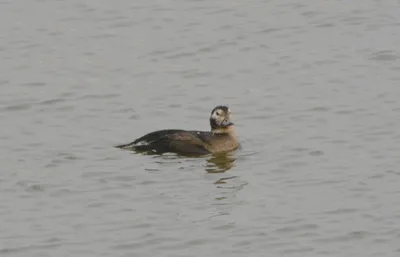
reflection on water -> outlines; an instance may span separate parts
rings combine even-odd
[[[234,166],[234,162],[238,159],[233,153],[223,153],[225,154],[220,154],[208,155],[206,160],[205,169],[207,173],[223,173],[229,170]],[[165,159],[171,159],[192,158],[206,158],[203,156],[180,156],[174,153],[158,154],[154,152],[148,151],[141,151],[134,149],[124,149],[133,152],[136,154],[159,156]]]
[[[208,173],[223,173],[234,167],[234,162],[236,161],[237,157],[235,157],[231,152],[227,154],[212,155],[209,159],[206,160],[207,162],[205,166],[207,168],[205,168]]]
[[[229,176],[231,177],[227,177],[221,178],[214,183],[217,184],[224,184],[228,183],[225,181],[228,180],[233,179],[238,177],[236,176]]]
[[[154,162],[163,166],[171,164],[181,163],[185,163],[191,160],[204,160],[205,162],[204,166],[206,173],[211,174],[222,174],[230,170],[235,166],[235,162],[238,158],[235,152],[226,153],[220,154],[216,154],[204,156],[181,156],[174,153],[170,153],[158,154],[153,152],[149,152],[137,151],[134,149],[124,149],[134,153],[135,154],[147,155],[154,156],[155,160]],[[230,189],[235,189],[239,190],[248,183],[241,182],[237,186],[235,181],[238,176],[226,176],[217,178],[213,183],[219,186],[217,188],[226,188],[233,187]],[[160,169],[154,169],[146,168],[146,170],[151,171]],[[230,186],[223,186],[229,182]]]
[[[222,175],[226,172],[235,166],[235,161],[239,158],[235,154],[237,152],[231,152],[231,153],[215,155],[210,156],[206,161],[205,169],[207,173],[216,175],[220,174],[222,176],[213,183],[218,186],[216,187],[219,188],[229,189],[225,192],[229,195],[240,190],[249,183],[240,180],[239,176],[235,176],[231,175],[231,176]],[[228,197],[225,195],[220,197],[216,197],[217,200],[222,200]]]

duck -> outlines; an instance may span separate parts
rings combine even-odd
[[[139,152],[143,152],[151,154],[155,154],[174,153],[180,155],[204,155],[226,153],[231,152],[239,148],[240,144],[237,138],[233,126],[235,125],[231,120],[231,109],[227,106],[223,105],[219,105],[212,110],[209,119],[211,131],[203,131],[176,129],[166,129],[154,131],[136,139],[131,143],[114,146],[117,148],[125,150],[133,150]]]

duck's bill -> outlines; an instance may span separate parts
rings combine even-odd
[[[225,120],[222,122],[222,126],[226,126],[225,127],[229,126],[234,125],[234,123],[230,121]]]

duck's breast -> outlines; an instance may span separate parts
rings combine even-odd
[[[239,144],[235,136],[228,134],[222,134],[220,135],[214,135],[213,138],[208,140],[208,148],[211,152],[216,153],[229,152],[235,150],[239,147]]]

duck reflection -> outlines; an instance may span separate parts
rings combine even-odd
[[[226,172],[235,166],[234,163],[238,158],[231,153],[228,153],[224,154],[216,154],[208,156],[206,160],[205,169],[207,173],[222,173]],[[165,160],[170,159],[188,159],[188,157],[186,156],[181,156],[174,154],[163,154],[161,155],[156,153],[150,152],[144,152],[139,150],[133,149],[132,148],[132,152],[136,154],[150,155],[151,156],[160,157]],[[204,157],[195,156],[191,156],[189,157],[193,157],[189,159],[204,159]]]
[[[205,169],[207,173],[222,173],[226,172],[232,168],[233,166],[234,168],[234,162],[236,161],[237,157],[231,154],[219,154],[217,155],[213,155],[209,157],[206,161]]]
[[[178,163],[185,166],[185,163],[202,161],[205,162],[204,166],[206,173],[211,174],[221,174],[217,180],[214,180],[214,184],[219,185],[223,184],[227,184],[231,179],[237,178],[237,176],[227,176],[221,175],[227,172],[235,166],[235,161],[239,158],[234,152],[209,155],[207,157],[201,156],[203,157],[196,156],[189,158],[186,156],[180,156],[176,154],[161,154],[150,152],[144,152],[136,149],[132,149],[132,152],[136,154],[140,154],[152,156],[156,159],[156,163],[164,165],[174,163]]]

